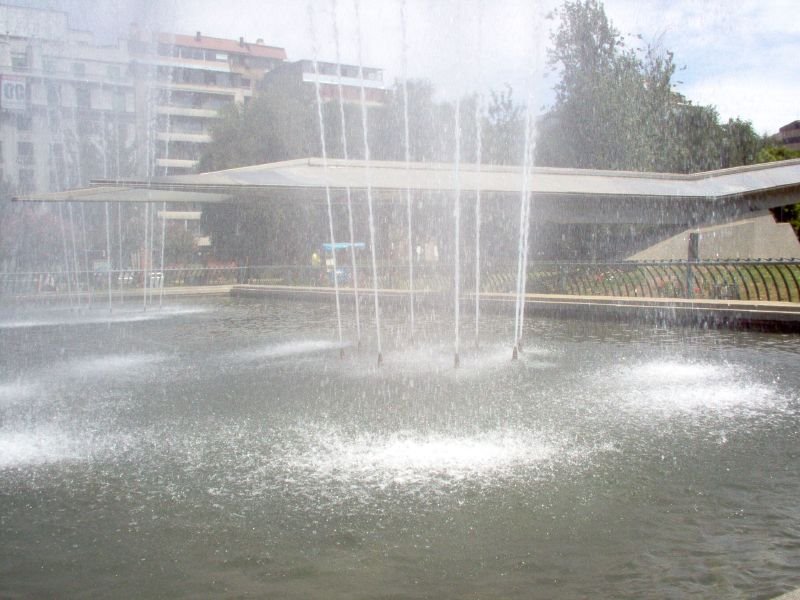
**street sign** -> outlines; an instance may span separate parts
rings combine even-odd
[[[0,81],[0,108],[8,110],[25,110],[27,106],[26,79],[24,77],[9,75],[3,75]]]

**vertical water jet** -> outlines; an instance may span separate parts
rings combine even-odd
[[[362,36],[359,0],[354,0],[354,4],[356,19],[360,90],[360,99],[364,148],[364,157],[366,169],[366,191],[368,207],[371,253],[373,277],[373,289],[378,357],[378,365],[382,364],[382,352],[377,267],[375,226],[372,194],[371,175],[369,165],[370,156],[368,134],[368,124],[365,88],[364,84]]]
[[[337,66],[337,82],[341,132],[342,155],[345,162],[349,159],[346,122],[344,106],[344,95],[342,79],[339,34],[337,17],[338,13],[337,0],[332,0],[332,20],[336,62]],[[361,331],[359,297],[358,270],[357,266],[352,205],[352,190],[348,184],[345,189],[346,193],[348,220],[349,229],[351,266],[357,339],[356,346],[359,351],[361,347]]]
[[[325,182],[325,192],[328,220],[332,262],[338,335],[339,345],[343,344],[341,310],[339,293],[338,270],[336,251],[336,244],[334,231],[331,193],[328,175],[328,160],[320,84],[320,75],[318,65],[318,51],[316,33],[314,22],[312,5],[308,4],[308,10],[309,26],[312,43],[312,60],[315,78],[315,92],[323,170]],[[340,358],[344,356],[344,350],[340,347]]]
[[[455,137],[454,175],[455,181],[454,216],[454,318],[455,322],[454,329],[454,335],[455,367],[459,367],[460,327],[460,215],[461,210],[460,205],[461,196],[460,163],[461,130],[460,121],[460,98],[456,99],[454,119]]]
[[[407,185],[410,180],[410,164],[411,160],[410,145],[409,120],[407,58],[408,51],[407,40],[405,5],[405,0],[401,4],[402,67],[402,78],[404,129],[404,148]],[[414,268],[414,254],[412,220],[412,201],[410,185],[406,186],[407,237],[409,270],[409,299],[410,321],[410,343],[414,345],[415,331]]]
[[[483,3],[479,1],[477,17],[477,55],[476,60],[478,67],[478,74],[477,78],[479,91],[476,97],[475,116],[476,140],[476,164],[477,186],[475,193],[475,330],[474,334],[475,340],[475,347],[478,348],[480,343],[480,305],[481,271],[480,265],[481,257],[481,206],[482,194],[481,185],[482,163],[482,145],[483,87],[482,66],[482,39]]]

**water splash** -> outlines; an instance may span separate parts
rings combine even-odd
[[[279,358],[298,355],[318,353],[335,349],[341,349],[346,347],[342,342],[338,343],[327,340],[300,340],[274,344],[270,344],[256,348],[236,352],[231,354],[231,358],[245,360],[259,360],[267,358]]]
[[[167,355],[160,354],[134,353],[132,354],[114,354],[82,357],[68,361],[61,365],[54,365],[52,372],[61,377],[84,379],[90,377],[125,376],[139,375],[144,368],[162,363],[167,359]]]
[[[410,489],[426,488],[428,492],[465,480],[478,482],[482,485],[492,485],[499,480],[535,476],[550,469],[554,463],[585,454],[585,448],[570,447],[565,440],[539,432],[510,429],[503,429],[471,434],[427,433],[404,431],[385,434],[348,435],[338,431],[306,426],[296,441],[289,441],[285,452],[275,459],[281,470],[301,476],[307,486],[327,485],[344,488],[349,496],[364,490],[376,490],[398,485]]]
[[[717,418],[732,419],[785,410],[790,399],[778,392],[777,388],[761,381],[736,365],[701,362],[685,362],[673,360],[654,360],[648,362],[626,366],[615,373],[598,375],[596,380],[603,391],[622,410],[629,414],[667,418],[708,416]]]
[[[23,400],[28,400],[34,397],[41,392],[40,386],[36,383],[25,380],[17,380],[9,382],[0,382],[0,407],[15,404]]]
[[[158,314],[144,314],[140,311],[135,311],[129,308],[120,308],[112,315],[103,315],[88,313],[76,314],[68,311],[58,310],[43,314],[24,315],[16,316],[0,320],[0,329],[10,329],[34,327],[47,327],[67,325],[82,325],[102,323],[125,323],[165,319],[172,317],[200,314],[210,312],[210,308],[198,307],[186,307],[174,306],[159,312]]]

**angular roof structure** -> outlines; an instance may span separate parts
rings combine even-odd
[[[236,198],[315,202],[324,200],[327,186],[335,201],[341,201],[344,190],[369,190],[377,201],[403,200],[407,189],[433,201],[451,197],[457,188],[465,202],[475,197],[478,190],[486,200],[519,201],[524,174],[520,167],[485,165],[460,165],[458,171],[450,164],[352,160],[307,158],[199,174],[155,178],[149,181],[94,181],[104,192],[93,192],[99,188],[20,198],[24,200],[53,201],[63,200],[82,201],[162,201],[161,193],[175,194],[167,202],[224,202]],[[753,212],[800,201],[800,159],[688,175],[553,168],[535,168],[528,174],[527,188],[532,193],[534,218],[556,222],[649,223],[697,225],[730,221]]]

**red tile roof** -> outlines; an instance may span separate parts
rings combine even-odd
[[[286,60],[287,56],[284,48],[269,46],[261,44],[245,42],[241,45],[238,40],[224,39],[201,35],[199,39],[195,36],[166,33],[158,33],[158,42],[188,47],[199,48],[223,52]]]

